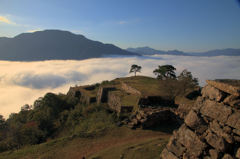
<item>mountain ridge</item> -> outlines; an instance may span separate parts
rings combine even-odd
[[[139,54],[126,51],[114,45],[110,44],[105,44],[101,42],[88,39],[82,35],[74,34],[68,31],[54,30],[45,30],[43,31],[39,31],[32,33],[23,33],[16,36],[12,38],[8,38],[4,37],[0,38],[0,60],[21,61],[30,61],[53,60],[79,60],[84,59],[101,57],[105,55],[139,55]]]
[[[166,51],[154,49],[147,46],[144,47],[130,48],[125,49],[128,51],[141,54],[144,55],[156,55],[154,54],[163,55],[170,55],[187,56],[209,56],[207,57],[216,56],[240,56],[240,49],[229,48],[223,49],[219,49],[211,50],[204,52],[186,52],[178,50],[170,50]]]

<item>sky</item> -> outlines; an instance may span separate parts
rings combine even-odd
[[[13,37],[24,32],[32,32],[37,30],[52,29],[57,29],[66,30],[83,35],[90,39],[97,40],[106,43],[111,43],[123,48],[148,46],[156,49],[167,50],[177,49],[190,52],[199,52],[213,49],[234,48],[239,48],[240,44],[240,5],[237,0],[145,0],[60,0],[0,0],[0,36]]]
[[[59,93],[65,93],[69,90],[70,86],[91,84],[120,77],[132,76],[134,75],[128,73],[131,65],[135,63],[142,66],[141,73],[137,73],[137,75],[141,75],[153,77],[157,77],[152,73],[159,65],[170,64],[177,68],[176,72],[178,76],[184,69],[191,71],[194,77],[198,78],[201,86],[205,86],[205,80],[210,79],[223,79],[225,78],[240,79],[239,69],[240,71],[240,56],[226,56],[204,57],[185,56],[155,55],[156,56],[138,57],[111,57],[91,59],[78,61],[72,60],[59,60],[30,62],[20,62],[0,61],[0,93],[1,91],[0,100],[0,114],[7,118],[10,113],[17,113],[24,104],[28,104],[32,105],[35,100],[43,96],[48,92]]]

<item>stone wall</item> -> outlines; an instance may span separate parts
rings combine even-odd
[[[121,87],[124,91],[128,93],[137,95],[141,95],[140,91],[139,91],[135,89],[123,82],[121,82]]]
[[[110,91],[114,91],[117,89],[114,87],[100,87],[97,94],[97,102],[98,104],[103,103],[107,103],[108,101],[108,94]]]
[[[112,109],[118,112],[119,114],[121,110],[121,100],[120,96],[116,95],[115,92],[108,92],[108,106]]]
[[[189,159],[199,158],[210,159],[218,159],[223,158],[225,159],[240,158],[240,93],[239,95],[240,85],[232,85],[223,81],[207,81],[208,85],[202,89],[202,96],[196,100],[195,104],[187,115],[184,120],[184,124],[178,130],[174,132],[169,142],[166,147],[161,154],[161,158],[166,159],[176,159],[180,158]]]
[[[96,102],[97,100],[95,96],[90,96],[85,92],[87,91],[91,91],[95,89],[95,86],[78,86],[74,87],[70,87],[69,91],[68,91],[67,95],[70,96],[78,98],[80,103],[88,105]]]

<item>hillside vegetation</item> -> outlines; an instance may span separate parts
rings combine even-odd
[[[192,84],[192,79],[185,79],[186,75],[181,74],[178,78],[157,79],[143,76],[139,76],[120,78],[110,81],[106,81],[88,86],[80,86],[70,87],[68,94],[58,94],[48,93],[34,102],[32,106],[28,105],[24,105],[19,113],[12,113],[6,121],[1,115],[0,126],[0,158],[60,158],[69,158],[69,154],[73,158],[78,158],[82,156],[90,158],[138,158],[144,154],[144,158],[154,158],[158,156],[166,143],[172,131],[179,126],[174,113],[177,106],[175,100],[180,101],[185,98],[186,94],[191,96],[191,92],[198,90],[196,83]]]

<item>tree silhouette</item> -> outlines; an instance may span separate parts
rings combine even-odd
[[[134,63],[131,67],[130,71],[128,72],[130,73],[134,72],[135,75],[135,77],[137,72],[141,72],[141,69],[142,67],[135,64]]]
[[[188,89],[192,89],[199,85],[198,80],[198,79],[193,77],[191,72],[190,72],[186,69],[184,69],[177,78],[178,78],[178,82],[179,81],[183,91],[184,91],[185,94]]]
[[[158,68],[153,71],[154,74],[157,75],[157,78],[162,80],[169,79],[174,79],[176,78],[176,74],[175,72],[176,68],[174,66],[170,65],[164,65],[160,66],[159,64]]]

